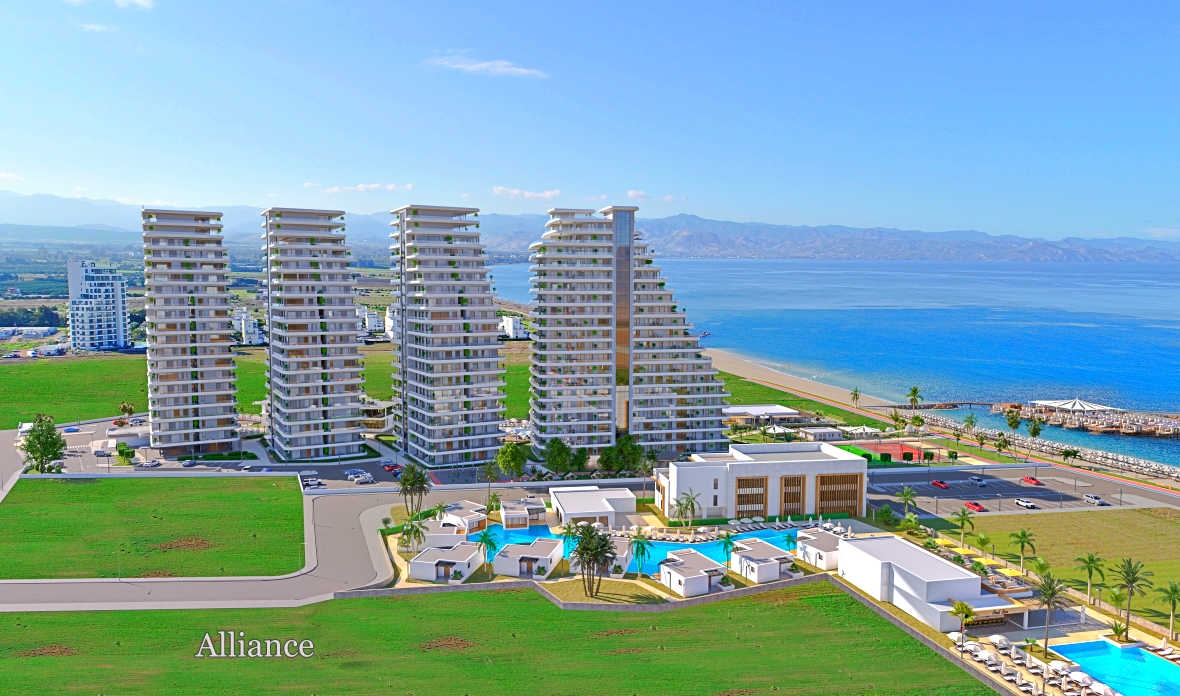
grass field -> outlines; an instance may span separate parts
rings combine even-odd
[[[1180,511],[1169,508],[1144,508],[1128,510],[1113,509],[1028,515],[1008,515],[982,516],[974,518],[975,532],[966,535],[967,544],[978,547],[975,534],[985,532],[995,545],[997,557],[1019,564],[1019,549],[1009,545],[1009,534],[1024,526],[1035,535],[1036,552],[1029,555],[1044,557],[1051,565],[1054,573],[1076,589],[1085,592],[1085,575],[1075,569],[1077,558],[1091,551],[1105,559],[1107,568],[1128,557],[1145,563],[1146,569],[1154,573],[1153,581],[1158,587],[1170,580],[1180,581]],[[1167,606],[1153,603],[1153,597],[1135,597],[1132,604],[1133,612],[1158,623],[1167,624]],[[936,518],[926,523],[941,530],[949,530],[957,537],[957,528],[946,519]]]
[[[727,399],[730,405],[761,404],[777,404],[803,411],[812,412],[819,408],[825,415],[836,419],[849,426],[865,425],[878,428],[884,427],[884,421],[862,415],[748,380],[732,373],[719,372],[719,376],[725,383],[732,396]]]
[[[147,376],[144,356],[115,354],[89,358],[69,359],[46,358],[33,361],[28,360],[0,362],[0,429],[16,429],[19,422],[32,421],[37,413],[44,412],[54,416],[58,423],[117,415],[119,404],[125,400],[134,404],[138,412],[147,411]]]
[[[302,494],[293,478],[253,478],[99,479],[22,479],[0,504],[0,575],[1,579],[115,577],[121,567],[123,577],[282,575],[300,569],[304,563]]]
[[[944,696],[993,693],[979,682],[830,585],[821,583],[657,614],[563,611],[529,589],[330,601],[296,609],[9,614],[0,626],[0,680],[7,693],[251,693],[281,690],[296,693],[482,694],[705,694],[804,693]],[[199,659],[194,657],[205,633],[232,629],[246,633],[244,639],[312,639],[315,655],[308,659]]]
[[[529,365],[516,365],[508,364],[506,368],[505,380],[506,384],[506,395],[504,404],[506,408],[505,418],[528,418],[529,412]]]

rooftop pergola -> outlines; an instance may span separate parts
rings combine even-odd
[[[1094,413],[1117,412],[1122,410],[1112,407],[1088,402],[1078,399],[1073,399],[1069,400],[1035,400],[1031,402],[1032,405],[1047,409],[1072,413]]]

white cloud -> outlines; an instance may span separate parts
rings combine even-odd
[[[111,32],[116,31],[114,27],[98,24],[88,24],[82,23],[77,26],[82,30],[88,32]]]
[[[79,186],[75,186],[73,190],[80,192],[90,191],[89,190],[89,189],[85,187]]]
[[[134,200],[126,198],[116,197],[115,200],[120,203],[127,204],[132,204]]]
[[[24,180],[24,178],[16,174],[7,172],[0,172],[0,180]]]
[[[506,196],[512,198],[539,199],[552,199],[561,195],[561,190],[554,190],[539,192],[527,191],[519,189],[511,189],[501,186],[495,186],[492,191],[494,195],[501,196]]]
[[[141,9],[152,9],[154,6],[154,0],[114,0],[116,5],[121,8],[134,7]]]
[[[1180,228],[1166,228],[1155,228],[1148,230],[1149,233],[1152,238],[1162,238],[1160,239],[1176,238],[1180,237]]]
[[[546,73],[535,69],[520,67],[511,62],[503,60],[480,61],[465,56],[451,55],[431,59],[427,61],[429,65],[468,73],[507,76],[541,78],[549,77]]]
[[[411,182],[404,185],[375,183],[373,184],[361,184],[354,186],[337,186],[321,189],[323,193],[338,193],[344,191],[349,191],[366,192],[382,190],[391,191],[409,191],[413,188]]]
[[[647,200],[649,197],[644,191],[640,190],[628,190],[627,197],[631,199],[640,201]]]
[[[279,194],[274,193],[273,193],[266,194],[266,197],[273,198],[275,198],[279,196]]]
[[[604,195],[600,195],[598,196],[591,196],[585,197],[585,200],[589,202],[598,203],[605,202],[608,196]]]
[[[674,202],[677,198],[673,195],[669,194],[664,196],[663,195],[662,200],[665,202]]]
[[[465,193],[461,194],[461,199],[465,200],[469,199],[472,195],[469,193]]]
[[[312,188],[318,187],[322,186],[318,183],[317,183],[306,182],[301,185],[306,188]]]

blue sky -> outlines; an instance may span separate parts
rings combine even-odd
[[[340,208],[368,214],[409,202],[472,205],[494,213],[542,212],[549,207],[637,203],[644,218],[684,212],[728,220],[980,231],[1043,236],[1180,236],[1180,11],[1175,3],[633,3],[470,3],[182,2],[171,0],[7,1],[0,9],[0,189],[176,205],[279,205]]]

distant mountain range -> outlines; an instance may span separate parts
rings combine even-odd
[[[1134,238],[1044,240],[970,231],[927,232],[884,228],[855,228],[833,225],[815,227],[718,221],[685,214],[658,219],[639,219],[637,225],[659,257],[875,259],[1004,261],[1103,261],[1180,262],[1180,242]],[[139,207],[112,201],[0,192],[0,238],[69,243],[136,244],[140,241]],[[506,215],[487,213],[480,215],[480,232],[491,251],[521,254],[541,236],[547,216],[539,214]],[[255,246],[259,241],[262,208],[243,206],[201,208],[222,211],[227,244]],[[370,214],[348,213],[346,232],[355,244],[388,244],[389,218],[387,211]]]

